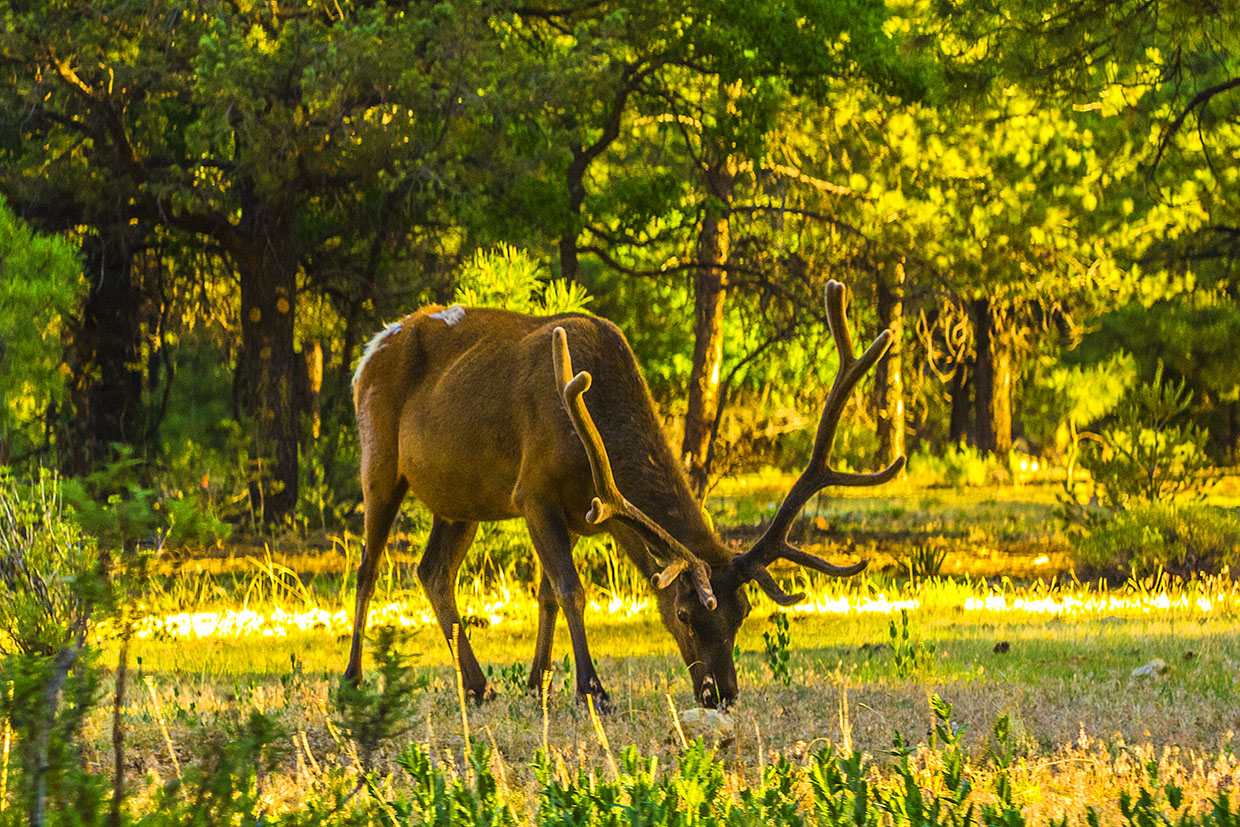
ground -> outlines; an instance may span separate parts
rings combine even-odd
[[[763,767],[783,756],[797,763],[827,745],[872,756],[878,779],[891,774],[894,733],[921,747],[914,759],[932,789],[941,744],[933,744],[934,696],[949,702],[977,788],[994,770],[992,728],[1003,717],[1010,723],[1016,798],[1032,824],[1098,807],[1109,821],[1117,821],[1116,792],[1141,783],[1150,758],[1185,789],[1187,806],[1196,807],[1240,786],[1234,733],[1240,726],[1240,639],[1234,633],[1240,593],[1228,579],[1178,586],[1152,581],[1106,592],[1072,583],[1065,573],[1069,552],[1053,520],[1054,498],[1049,486],[984,492],[907,491],[884,498],[844,498],[818,508],[806,533],[817,550],[842,561],[863,554],[877,559],[876,571],[845,581],[810,580],[811,599],[788,612],[788,673],[780,680],[768,649],[777,608],[762,599],[737,640],[741,696],[730,714],[736,737],[716,755],[737,787],[759,782]],[[693,707],[688,674],[644,593],[612,594],[599,587],[587,621],[593,651],[616,708],[596,725],[571,692],[571,664],[559,659],[545,699],[525,695],[525,669],[533,650],[534,610],[526,585],[461,583],[476,650],[498,693],[492,702],[460,707],[449,650],[430,618],[399,544],[375,607],[407,623],[397,647],[414,668],[417,686],[401,733],[380,745],[372,763],[381,779],[396,771],[393,761],[411,743],[421,744],[446,771],[462,766],[465,735],[489,743],[508,795],[529,815],[537,803],[534,757],[544,747],[567,769],[606,774],[607,751],[630,746],[671,766],[682,748],[673,714]],[[269,555],[240,579],[200,573],[198,562],[185,563],[161,594],[206,610],[220,592],[235,598],[241,581],[252,615],[231,620],[250,633],[213,634],[222,617],[208,613],[143,625],[130,653],[131,685],[122,718],[131,736],[125,759],[134,782],[170,776],[197,760],[203,732],[256,708],[281,722],[287,748],[264,784],[271,808],[293,807],[329,768],[356,775],[358,759],[334,700],[339,674],[347,658],[347,590],[319,565],[300,566],[295,546],[288,556]],[[947,551],[939,577],[897,579],[899,548],[941,542]],[[91,719],[92,763],[107,772],[111,761],[111,712],[106,701]],[[734,517],[766,498],[731,489],[714,502],[718,513]],[[1134,677],[1133,670],[1158,658],[1168,666],[1160,675]],[[570,649],[561,623],[555,645],[560,658]],[[105,641],[103,663],[115,663],[117,643]],[[350,540],[334,544],[343,571]]]

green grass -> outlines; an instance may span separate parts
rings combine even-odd
[[[954,705],[954,720],[969,724],[962,741],[963,753],[984,772],[995,722],[1007,715],[1024,782],[1022,805],[1033,820],[1057,813],[1081,814],[1087,802],[1114,816],[1114,791],[1133,781],[1115,768],[1117,755],[1150,755],[1188,784],[1199,803],[1225,787],[1196,771],[1231,754],[1239,721],[1234,680],[1240,656],[1234,613],[1184,610],[1171,614],[1057,619],[956,611],[945,606],[978,585],[937,581],[921,588],[922,606],[909,614],[911,644],[933,645],[933,658],[902,678],[887,645],[892,615],[789,614],[792,657],[788,685],[774,679],[766,663],[762,633],[772,629],[769,603],[754,613],[739,638],[742,695],[732,714],[738,738],[717,757],[739,785],[757,784],[763,766],[783,757],[797,764],[825,745],[852,745],[892,773],[891,738],[898,729],[914,744],[924,743],[934,720],[930,697],[937,694]],[[348,755],[332,737],[330,693],[347,654],[347,641],[306,632],[279,639],[249,638],[233,641],[138,641],[132,651],[156,686],[173,743],[192,762],[196,727],[209,727],[245,708],[260,708],[281,721],[286,732],[304,734],[319,763],[348,766]],[[650,610],[635,619],[587,618],[594,654],[617,708],[603,723],[614,750],[629,745],[671,767],[679,751],[667,698],[680,710],[692,707],[690,681],[669,637]],[[448,650],[436,628],[413,629],[400,645],[416,671],[419,688],[408,712],[410,729],[378,754],[382,774],[396,771],[392,763],[408,744],[421,744],[442,762],[450,755],[462,767],[463,735]],[[500,677],[496,700],[467,710],[472,733],[498,750],[512,794],[528,808],[536,799],[535,757],[542,744],[542,704]],[[546,726],[552,751],[570,769],[606,776],[608,763],[586,710],[574,700],[562,655],[569,649],[561,623]],[[533,616],[515,616],[496,628],[473,630],[472,639],[480,658],[496,675],[528,660],[533,648]],[[138,697],[127,714],[148,765],[169,772],[166,749],[152,722],[150,697]],[[1130,671],[1155,656],[1172,665],[1165,677],[1133,679]],[[103,722],[96,761],[108,765]],[[846,589],[857,596],[873,591],[863,580]],[[279,771],[295,784],[293,757]],[[1007,652],[994,652],[998,642],[1008,642]]]
[[[1066,816],[1081,824],[1088,804],[1099,806],[1104,823],[1119,823],[1118,792],[1138,789],[1149,761],[1184,788],[1189,806],[1199,810],[1223,791],[1240,792],[1237,750],[1240,638],[1234,632],[1240,600],[1228,582],[1213,584],[1226,595],[1208,612],[1196,607],[1064,616],[964,611],[965,600],[1001,593],[1011,601],[1077,594],[1076,583],[1032,579],[1063,568],[1050,487],[1031,485],[994,492],[897,490],[889,497],[843,496],[812,504],[807,537],[820,552],[842,562],[864,555],[875,558],[870,573],[847,581],[810,580],[811,595],[916,600],[901,655],[889,645],[900,614],[789,612],[788,681],[779,680],[768,664],[764,634],[774,633],[773,604],[755,595],[755,611],[737,639],[741,699],[731,713],[737,738],[716,754],[730,795],[762,789],[764,768],[786,759],[799,773],[824,746],[866,754],[875,784],[898,785],[900,764],[891,753],[893,733],[901,731],[914,746],[919,782],[942,792],[941,755],[931,747],[935,695],[953,704],[953,721],[967,726],[959,743],[980,792],[994,775],[992,728],[1004,718],[1010,723],[1015,801],[1032,824]],[[254,710],[276,721],[283,745],[274,769],[261,786],[269,812],[299,807],[311,778],[361,780],[332,699],[350,644],[341,630],[316,629],[277,637],[138,639],[132,643],[130,693],[121,717],[130,734],[127,763],[135,790],[174,775],[169,748],[189,767],[202,760],[202,746]],[[487,744],[510,806],[528,820],[539,803],[538,753],[546,743],[559,778],[610,779],[609,759],[586,709],[574,698],[567,632],[559,624],[547,708],[524,693],[521,677],[533,652],[535,617],[530,583],[508,576],[514,598],[498,626],[471,628],[472,642],[499,695],[492,702],[466,708],[472,739]],[[602,723],[614,754],[630,746],[668,771],[683,754],[671,712],[694,706],[687,671],[652,605],[628,620],[588,611],[587,626],[594,656],[616,708]],[[154,613],[230,607],[349,610],[357,539],[346,537],[317,548],[287,544],[249,560],[190,560],[166,568],[146,600]],[[380,795],[395,796],[409,773],[398,762],[417,744],[437,770],[466,778],[465,738],[449,651],[435,625],[407,629],[399,645],[415,673],[416,690],[404,715],[407,728],[375,753]],[[399,598],[426,607],[412,565],[416,536],[397,542],[382,570],[376,604]],[[927,539],[947,542],[946,576],[913,583],[895,577],[901,548]],[[769,495],[723,491],[711,506],[720,522],[752,524],[733,535],[744,538],[767,510]],[[88,721],[87,764],[106,776],[111,769],[110,679],[104,679],[104,702]],[[626,562],[592,594],[605,602],[607,588],[639,589]],[[459,590],[466,612],[474,611],[485,584],[468,579]],[[1156,657],[1171,667],[1158,678],[1134,678],[1131,671]],[[1148,582],[1116,593],[1129,598],[1164,589]],[[117,641],[105,636],[102,664],[116,663]],[[503,548],[513,549],[517,532],[495,534]],[[1201,584],[1180,589],[1193,600],[1209,591]],[[804,777],[796,784],[803,807],[811,801]]]

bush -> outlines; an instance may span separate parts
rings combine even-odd
[[[1124,508],[1135,502],[1154,503],[1176,497],[1196,494],[1203,485],[1202,472],[1210,465],[1204,453],[1206,433],[1194,425],[1182,422],[1191,402],[1193,393],[1186,391],[1184,382],[1164,382],[1160,365],[1151,383],[1134,386],[1117,409],[1115,423],[1102,431],[1103,445],[1083,453],[1081,463],[1092,475],[1097,485],[1099,501],[1110,508]]]
[[[998,461],[992,456],[964,443],[947,446],[941,456],[936,456],[927,449],[918,449],[909,460],[909,475],[911,480],[928,487],[980,487],[986,484],[991,473],[999,469]]]
[[[1105,577],[1115,582],[1163,571],[1186,578],[1201,574],[1216,574],[1233,565],[1240,547],[1240,518],[1234,510],[1211,506],[1190,504],[1160,503],[1136,506],[1100,520],[1084,528],[1075,556],[1079,575],[1090,577]]]
[[[54,811],[100,800],[101,784],[83,775],[77,741],[87,712],[98,696],[98,677],[93,652],[88,643],[91,619],[113,604],[105,569],[96,553],[95,544],[64,516],[56,478],[44,472],[37,482],[18,482],[0,467],[0,579],[5,599],[0,600],[0,654],[4,655],[0,678],[11,690],[0,695],[0,704],[18,736],[19,790],[33,823],[42,823],[49,807]]]

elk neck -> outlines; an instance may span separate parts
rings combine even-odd
[[[683,468],[669,445],[648,390],[622,337],[601,338],[596,380],[585,397],[608,451],[617,485],[623,495],[712,567],[726,564],[734,556],[707,524],[700,504],[693,495]],[[629,542],[618,536],[634,561],[648,576],[653,574],[657,565],[653,560],[641,560]]]

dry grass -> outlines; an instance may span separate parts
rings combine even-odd
[[[955,705],[954,720],[969,727],[964,741],[979,782],[984,781],[991,730],[998,716],[1009,715],[1017,757],[1016,788],[1030,820],[1081,814],[1088,803],[1113,816],[1117,791],[1141,781],[1144,763],[1155,759],[1164,778],[1176,778],[1194,803],[1240,786],[1240,772],[1233,754],[1240,715],[1234,679],[1240,659],[1233,617],[1223,613],[1066,620],[962,614],[930,607],[913,614],[913,641],[935,648],[913,677],[897,678],[886,643],[890,618],[883,616],[794,615],[792,684],[773,683],[760,651],[764,618],[751,619],[739,641],[742,696],[732,714],[738,738],[719,753],[737,787],[757,782],[762,766],[781,754],[799,762],[826,744],[850,744],[886,766],[893,731],[899,730],[914,744],[926,742],[934,721],[928,698],[935,693]],[[180,764],[188,766],[202,756],[203,732],[217,732],[255,707],[280,719],[287,743],[280,769],[262,782],[273,807],[295,806],[330,767],[357,772],[347,738],[337,730],[330,698],[337,670],[346,658],[347,642],[308,633],[283,639],[180,642],[140,641],[133,651],[157,692],[130,691],[128,769],[133,778],[170,779],[176,772],[159,725],[162,716]],[[618,709],[601,722],[614,751],[629,745],[671,767],[680,748],[667,696],[681,709],[692,704],[687,674],[650,610],[639,619],[610,623],[596,617],[590,626],[596,659]],[[562,661],[551,679],[546,719],[541,701],[517,690],[516,682],[497,680],[498,698],[468,711],[470,732],[494,745],[496,768],[519,812],[531,812],[538,789],[530,764],[546,735],[556,762],[568,773],[581,768],[609,778],[609,764],[587,709],[570,696]],[[415,629],[402,645],[426,685],[415,696],[406,731],[381,748],[375,762],[382,775],[394,771],[394,759],[408,742],[420,743],[446,767],[462,768],[464,740],[448,649],[436,630]],[[472,633],[481,661],[497,669],[525,660],[532,651],[533,623],[526,620]],[[102,710],[91,721],[92,767],[110,773],[109,722]],[[1167,675],[1150,681],[1129,677],[1131,669],[1156,655],[1173,664]],[[933,784],[936,753],[923,749],[916,758]],[[999,640],[1010,643],[1006,654],[992,651]],[[561,628],[556,651],[569,650]]]

